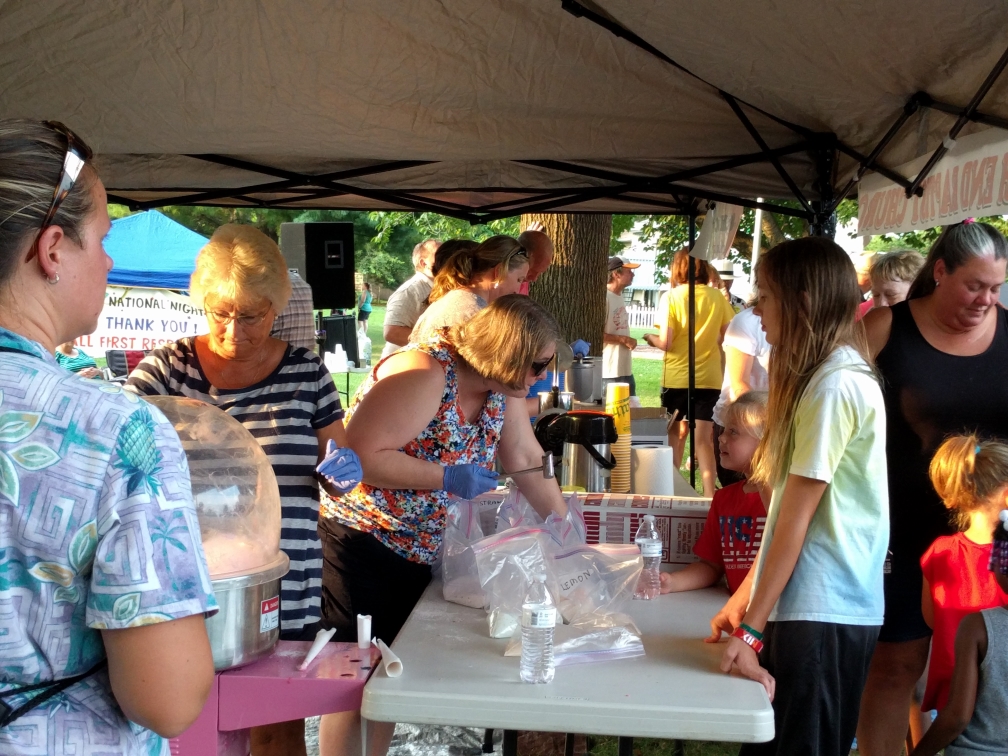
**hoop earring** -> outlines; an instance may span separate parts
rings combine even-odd
[[[60,279],[58,274],[57,274],[52,278],[46,277],[46,281],[51,285],[53,285],[58,284]]]

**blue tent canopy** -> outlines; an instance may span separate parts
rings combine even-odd
[[[198,252],[207,243],[207,239],[156,211],[146,211],[115,220],[104,242],[105,250],[114,261],[114,267],[108,277],[108,283],[114,285],[187,290]]]

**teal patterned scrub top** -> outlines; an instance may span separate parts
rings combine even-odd
[[[40,345],[0,327],[0,690],[5,691],[27,684],[64,678],[87,671],[105,656],[100,630],[127,628],[216,611],[191,492],[187,461],[172,425],[157,409],[113,384],[81,378],[58,366],[53,356]],[[167,755],[168,741],[128,721],[113,698],[107,674],[103,671],[76,684],[0,730],[0,754],[76,756]],[[26,698],[8,700],[13,709]]]

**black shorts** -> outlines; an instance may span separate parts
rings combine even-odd
[[[358,313],[357,320],[361,322],[365,322],[369,319],[370,311],[365,311],[359,310]]]
[[[879,635],[879,641],[890,643],[906,642],[926,638],[932,636],[932,631],[923,618],[921,603],[923,584],[922,570],[919,563],[920,555],[911,547],[902,547],[891,544],[885,563],[883,578],[885,603],[884,622]]]
[[[694,389],[694,405],[697,420],[713,422],[713,410],[720,397],[720,389],[704,389]],[[679,420],[687,420],[687,403],[688,389],[670,388],[661,388],[661,406],[665,407],[670,414],[679,409]]]
[[[356,614],[372,615],[372,635],[391,644],[431,580],[431,566],[412,562],[388,549],[371,535],[347,527],[333,520],[320,517],[318,527],[323,553],[322,601],[322,624],[327,628],[336,628],[335,641],[352,642],[357,640]]]
[[[764,647],[760,655],[760,663],[776,680],[774,702],[775,738],[767,743],[742,745],[739,756],[789,756],[793,754],[816,754],[820,756],[848,756],[857,726],[861,697],[880,627],[801,621],[769,622],[764,631]]]

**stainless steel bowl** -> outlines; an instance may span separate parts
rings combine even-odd
[[[243,575],[211,581],[220,611],[205,621],[211,645],[215,670],[219,671],[247,664],[269,653],[279,638],[279,599],[281,578],[289,571],[289,558],[282,550],[274,562],[257,571]]]

